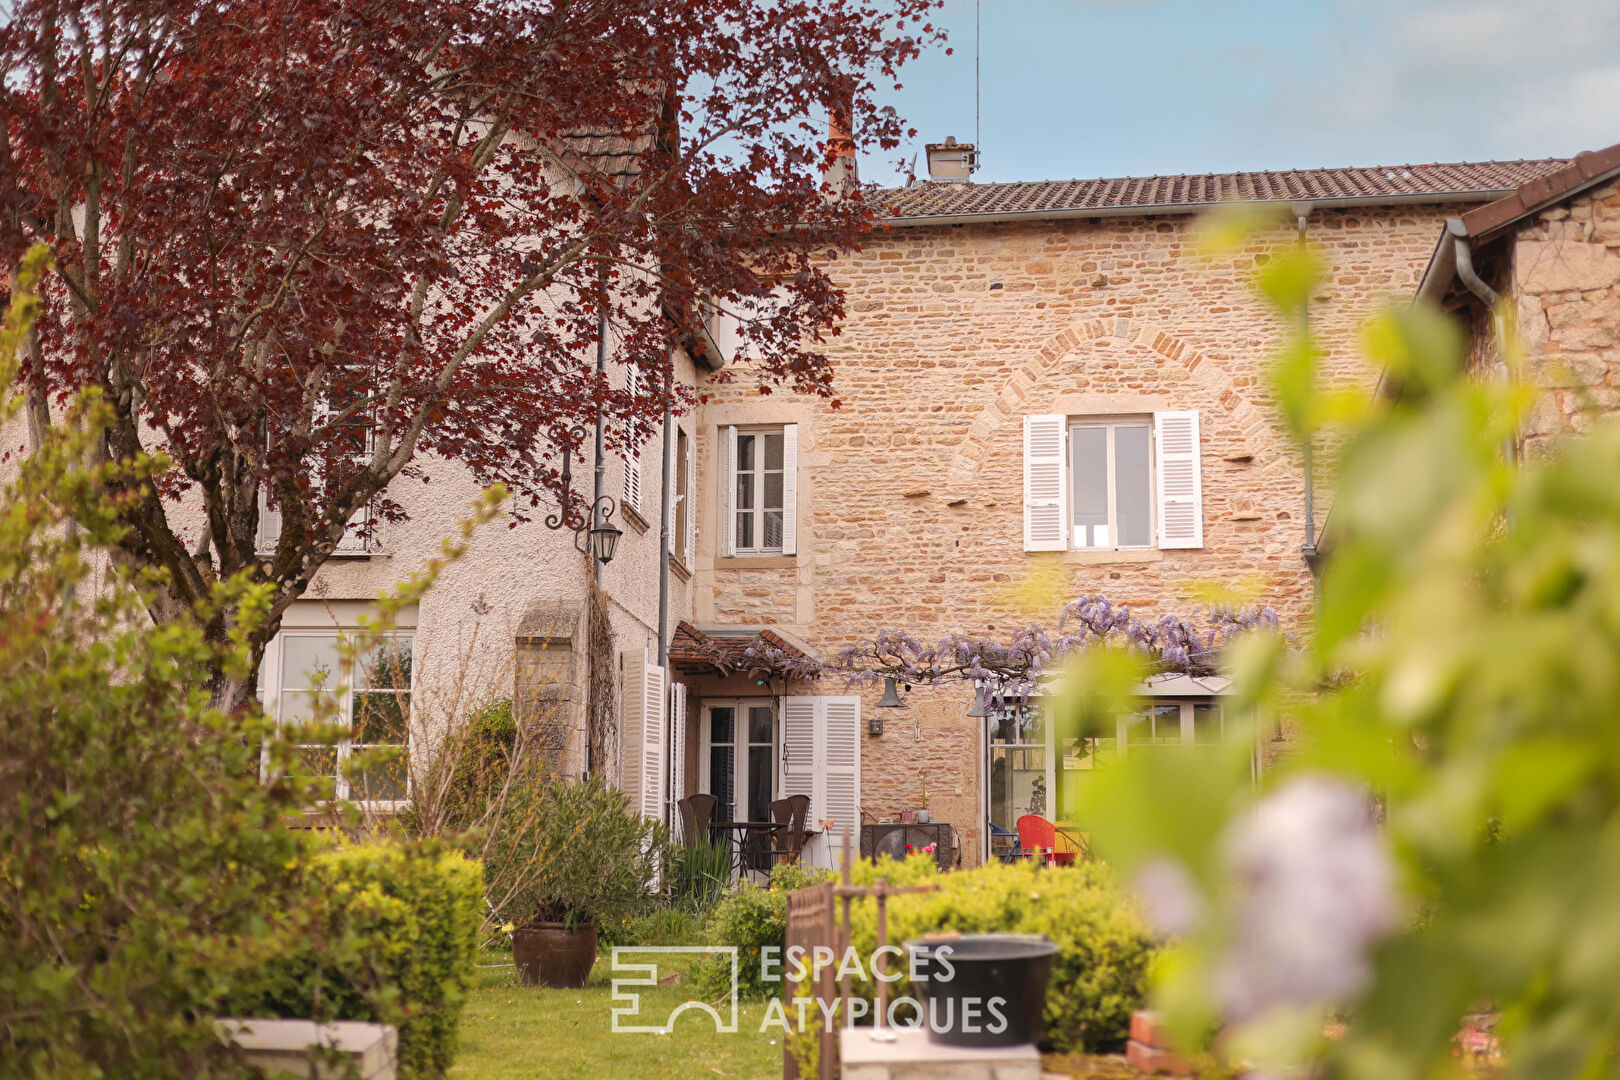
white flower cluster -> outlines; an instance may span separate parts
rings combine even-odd
[[[1370,976],[1368,949],[1393,928],[1399,916],[1395,869],[1365,793],[1341,781],[1324,777],[1304,777],[1292,781],[1260,802],[1252,815],[1233,823],[1224,840],[1223,857],[1237,889],[1230,915],[1230,942],[1216,974],[1216,991],[1229,1020],[1242,1023],[1277,1005],[1322,1005],[1349,1000],[1364,988]]]

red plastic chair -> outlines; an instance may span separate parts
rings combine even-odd
[[[1027,814],[1018,818],[1016,825],[1020,846],[1026,857],[1037,857],[1042,859],[1049,865],[1056,863],[1060,856],[1056,850],[1057,846],[1056,828],[1054,823],[1039,815]],[[1073,861],[1071,854],[1068,861]]]

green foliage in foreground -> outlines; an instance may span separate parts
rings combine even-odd
[[[859,863],[853,875],[857,884],[872,884],[881,876],[891,884],[931,883],[939,886],[936,892],[895,896],[888,901],[888,940],[895,944],[940,932],[1041,934],[1059,946],[1047,991],[1044,1047],[1063,1053],[1117,1051],[1128,1037],[1130,1013],[1143,1005],[1153,947],[1147,929],[1106,868],[1090,863],[1048,869],[1032,861],[1007,865],[994,861],[972,870],[937,873],[932,856],[916,854],[903,862]],[[852,905],[853,941],[864,961],[876,946],[875,901],[861,900]],[[891,998],[917,994],[904,979],[889,990]],[[871,984],[856,992],[875,993]]]
[[[143,483],[161,463],[145,459],[93,470],[78,468],[103,416],[89,396],[0,493],[0,804],[0,1057],[11,1077],[160,1077],[234,1074],[239,1065],[213,1032],[211,1006],[240,975],[301,938],[309,925],[310,895],[299,867],[301,843],[280,821],[302,798],[296,786],[259,784],[261,716],[225,716],[210,706],[208,681],[221,650],[185,621],[146,626],[140,593],[114,570],[96,591],[90,578],[93,550],[115,535],[113,504],[100,493]],[[0,353],[0,384],[12,391],[15,349],[41,260],[31,256]],[[216,602],[262,611],[263,593],[221,589]],[[226,661],[240,672],[247,663],[244,650],[230,650]],[[0,408],[0,424],[17,415],[14,395]]]
[[[309,863],[310,878],[324,900],[321,924],[297,947],[245,980],[228,1005],[235,1016],[310,1017],[391,1023],[399,1029],[399,1076],[419,1080],[442,1077],[454,1058],[463,1003],[472,984],[483,902],[482,869],[458,852],[428,845],[367,844],[342,845],[317,854]]]
[[[1235,673],[1244,706],[1296,716],[1306,737],[1304,751],[1267,780],[1261,796],[1304,776],[1376,795],[1407,912],[1374,949],[1359,990],[1338,1001],[1281,1000],[1226,1035],[1228,1051],[1278,1063],[1323,1057],[1336,1075],[1394,1080],[1447,1073],[1461,1015],[1482,1008],[1498,1009],[1510,1075],[1548,1080],[1616,1075],[1615,1035],[1620,1018],[1620,723],[1620,428],[1603,421],[1541,459],[1516,465],[1505,455],[1532,395],[1490,373],[1466,377],[1457,329],[1438,313],[1405,308],[1379,317],[1367,332],[1368,353],[1399,396],[1371,401],[1319,389],[1316,344],[1301,336],[1279,357],[1273,382],[1285,414],[1301,433],[1317,435],[1332,424],[1346,437],[1318,615],[1304,650],[1289,654],[1277,641],[1245,641]],[[1168,755],[1097,784],[1086,812],[1098,850],[1129,871],[1166,855],[1183,868],[1203,905],[1202,919],[1161,969],[1159,996],[1185,1034],[1196,1035],[1229,1008],[1219,973],[1245,938],[1240,913],[1251,896],[1222,852],[1255,805],[1240,761],[1192,772]],[[1310,256],[1276,260],[1262,285],[1290,325],[1313,284]],[[1349,1030],[1336,1044],[1321,1039],[1323,1011],[1342,1010]],[[1321,936],[1347,933],[1345,925],[1320,925]],[[1077,697],[1073,715],[1083,718],[1093,707]]]
[[[773,869],[768,886],[763,887],[748,881],[740,881],[731,886],[709,915],[707,930],[709,944],[738,946],[738,993],[747,998],[778,994],[781,985],[762,981],[761,950],[767,947],[781,948],[785,939],[787,893],[829,879],[829,873],[806,865],[783,863]],[[731,967],[729,959],[714,957],[694,970],[700,996],[713,998],[730,992]]]

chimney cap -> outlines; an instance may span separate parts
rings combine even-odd
[[[953,136],[947,136],[943,143],[930,143],[925,146],[930,181],[959,183],[966,182],[979,165],[975,144],[959,144]]]

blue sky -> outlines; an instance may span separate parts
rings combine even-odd
[[[1554,156],[1620,143],[1620,0],[994,0],[981,0],[981,181],[1053,179]],[[903,157],[951,134],[964,143],[974,137],[974,1],[949,0],[940,21],[949,29],[954,54],[929,53],[902,72],[903,90],[885,96],[920,133]],[[898,153],[862,159],[862,179],[893,184]]]

